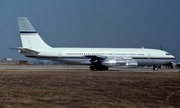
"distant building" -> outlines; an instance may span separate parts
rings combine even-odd
[[[4,60],[8,61],[12,61],[12,58],[5,58]]]
[[[19,65],[28,65],[28,61],[22,60],[20,60],[19,63]]]
[[[19,64],[19,60],[8,60],[10,59],[7,60],[3,59],[5,60],[0,60],[0,65],[15,65]]]
[[[28,65],[30,63],[28,61],[24,60],[14,60],[11,58],[5,58],[4,60],[0,60],[0,65]]]

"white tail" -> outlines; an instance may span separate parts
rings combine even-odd
[[[45,43],[36,31],[30,22],[26,17],[19,17],[17,18],[20,32],[20,34],[22,45],[23,48],[34,49],[40,49],[47,48],[51,48],[50,46]]]

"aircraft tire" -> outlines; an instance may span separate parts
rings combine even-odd
[[[108,67],[107,66],[103,66],[103,70],[108,70]]]
[[[95,70],[95,66],[90,66],[90,70]]]
[[[96,67],[96,70],[100,71],[104,69],[100,66],[101,67]]]
[[[153,66],[153,70],[156,71],[158,70],[158,66]]]
[[[90,70],[98,70],[96,71],[108,70],[108,67],[103,65],[101,66],[97,66],[91,65],[90,68]]]
[[[102,71],[103,70],[108,70],[108,67],[103,65],[102,66],[96,67],[96,70]]]

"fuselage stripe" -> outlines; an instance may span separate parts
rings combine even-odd
[[[20,33],[38,33],[35,31],[20,31]]]
[[[83,57],[64,57],[50,56],[27,56],[25,57],[38,58],[43,58],[41,59],[46,58],[58,58],[62,59],[60,58],[67,59],[82,59],[80,58],[85,59],[85,58],[89,59],[91,58]],[[132,57],[132,59],[162,59],[166,60],[171,59],[176,59],[174,58],[168,58],[160,57],[158,58],[154,57],[156,58],[150,57],[152,58],[144,57]]]

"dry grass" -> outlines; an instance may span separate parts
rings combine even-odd
[[[175,107],[180,107],[180,73],[172,73],[164,72],[152,73],[124,72],[118,72],[114,71],[108,72],[99,72],[85,71],[87,72],[79,71],[30,71],[0,71],[0,107],[15,108],[33,108],[31,107],[39,108],[64,108],[68,107],[73,108],[107,108],[111,107],[116,108],[122,107],[123,108],[141,108],[139,107],[148,108],[152,108],[157,107],[161,108],[168,107],[168,108]]]

